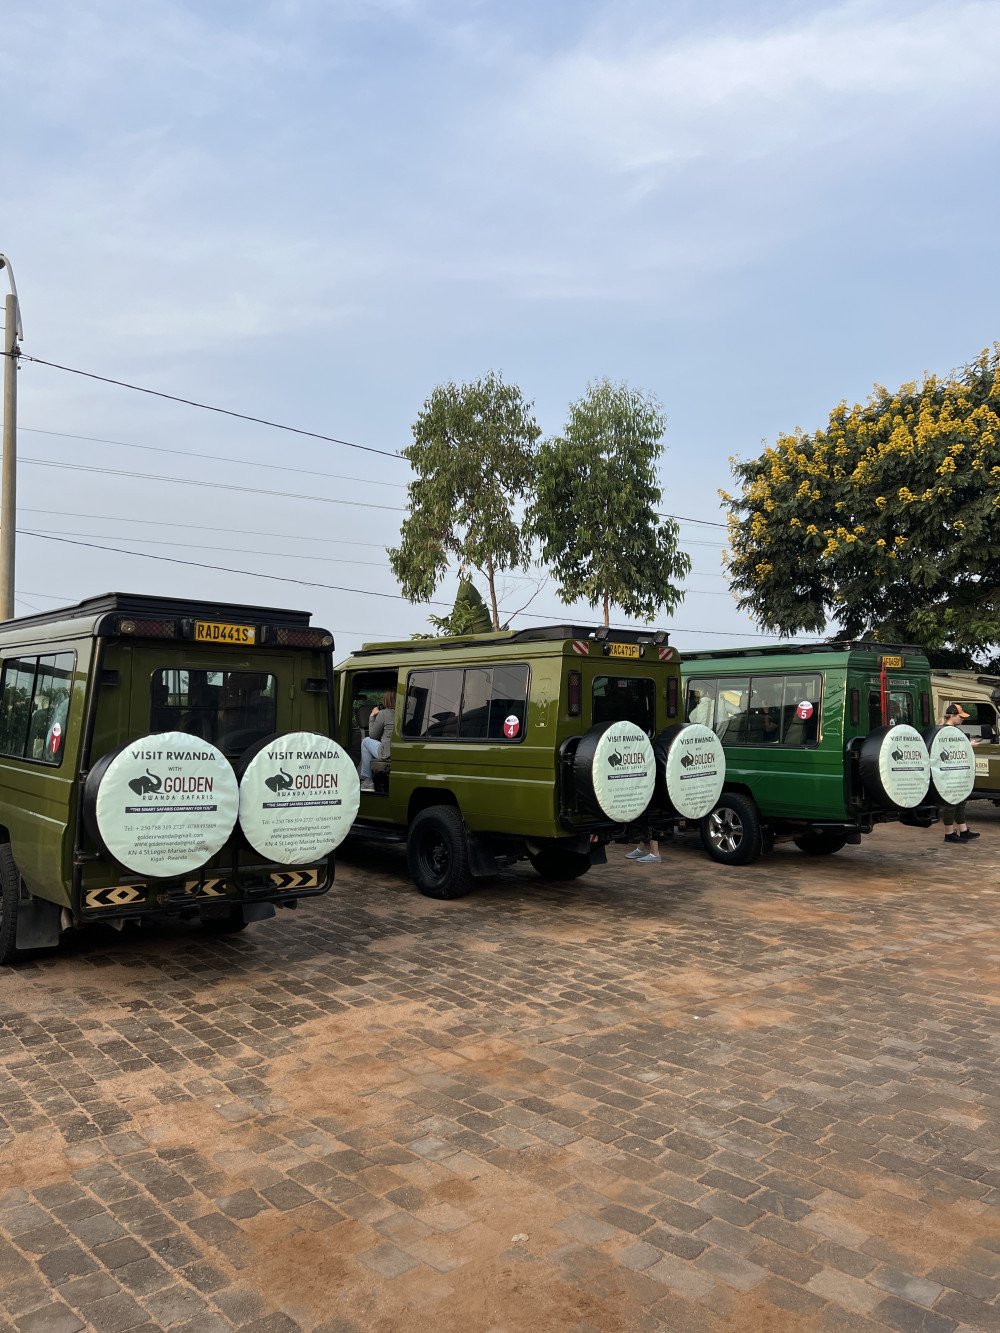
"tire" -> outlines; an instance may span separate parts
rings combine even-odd
[[[419,891],[425,896],[441,900],[456,899],[466,894],[472,887],[465,827],[461,814],[457,808],[447,805],[437,805],[421,811],[409,827],[407,838],[407,861],[410,874]]]
[[[21,956],[16,947],[17,921],[21,882],[19,873],[9,844],[1,844],[0,849],[0,966],[9,966],[20,960]]]
[[[838,852],[847,844],[847,833],[842,833],[807,832],[794,838],[795,845],[807,855],[830,855]]]
[[[551,882],[571,881],[580,877],[590,869],[591,864],[589,855],[585,853],[553,850],[547,850],[534,855],[529,856],[530,863],[537,874],[544,880]]]
[[[237,933],[245,929],[247,924],[241,907],[233,907],[230,911],[229,915],[225,917],[211,918],[201,921],[201,927],[204,932],[211,935],[225,935]]]
[[[715,809],[700,821],[700,834],[703,847],[713,860],[725,865],[745,865],[759,858],[763,849],[763,836],[758,809],[752,800],[738,793],[724,793]]]

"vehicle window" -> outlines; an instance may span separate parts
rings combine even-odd
[[[594,724],[606,722],[631,721],[651,736],[655,733],[655,683],[651,678],[606,676],[595,676],[593,685],[592,720]]]
[[[73,652],[10,660],[5,663],[0,691],[0,753],[13,757],[25,758],[56,767],[62,763],[75,657]]]
[[[997,728],[997,715],[996,710],[992,704],[986,701],[955,700],[968,715],[968,721],[961,724],[961,728],[968,736],[990,740]]]
[[[177,730],[210,742],[227,754],[239,754],[251,745],[276,731],[277,683],[275,676],[266,673],[165,668],[153,672],[151,683],[150,729],[154,732]]]
[[[781,717],[783,686],[783,677],[769,677],[765,676],[752,679],[745,731],[745,743],[755,745],[778,745],[781,739]]]
[[[785,676],[784,681],[782,735],[782,745],[793,746],[813,744],[818,741],[821,710],[822,676],[818,673]]]
[[[526,727],[529,668],[523,664],[484,667],[413,671],[408,677],[402,735],[411,739],[452,738],[466,740],[519,740]]]
[[[716,681],[709,678],[693,678],[688,681],[685,702],[685,720],[712,728],[714,720]]]
[[[745,743],[745,729],[750,688],[750,678],[726,678],[718,680],[715,727],[716,733],[725,744]]]
[[[904,723],[913,724],[914,716],[913,696],[907,691],[889,691],[889,713],[888,726]]]

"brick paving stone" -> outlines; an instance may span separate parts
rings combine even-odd
[[[32,1312],[17,1320],[17,1327],[21,1333],[75,1333],[85,1327],[83,1321],[71,1310],[66,1306],[53,1303]]]
[[[380,1276],[387,1279],[397,1278],[417,1266],[419,1261],[392,1244],[386,1242],[361,1253],[358,1257],[361,1262]]]

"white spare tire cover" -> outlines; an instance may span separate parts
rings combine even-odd
[[[700,819],[714,810],[722,792],[726,770],[726,761],[722,743],[711,729],[701,724],[689,723],[670,727],[656,738],[654,749],[662,777],[663,793],[673,810],[686,819]]]
[[[969,738],[960,728],[950,725],[941,725],[926,731],[923,736],[930,755],[931,773],[931,795],[945,805],[958,805],[968,797],[975,785],[975,757],[974,748]]]
[[[863,783],[870,796],[887,808],[913,808],[924,802],[930,783],[930,756],[923,738],[915,728],[907,723],[874,729],[863,741],[860,758],[860,772]]]
[[[105,853],[133,873],[162,879],[187,874],[200,868],[223,847],[232,832],[238,813],[239,792],[236,776],[227,758],[213,745],[187,733],[173,731],[144,736],[114,750],[96,762],[88,775],[84,795],[84,819],[89,833]]]
[[[333,740],[316,733],[297,732],[271,737],[255,746],[244,760],[239,786],[239,817],[241,830],[252,848],[270,861],[292,865],[306,864],[326,857],[345,839],[356,817],[360,801],[360,779],[351,757]]]
[[[656,779],[656,767],[651,741],[643,729],[632,722],[612,722],[595,725],[581,739],[573,759],[574,781],[579,804],[591,813],[617,823],[628,823],[642,815],[651,803]]]

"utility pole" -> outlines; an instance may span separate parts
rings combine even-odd
[[[0,268],[6,268],[11,288],[5,300],[2,466],[0,470],[0,620],[12,619],[15,613],[16,450],[16,434],[17,360],[22,333],[18,300],[11,266],[6,257],[0,254]]]

